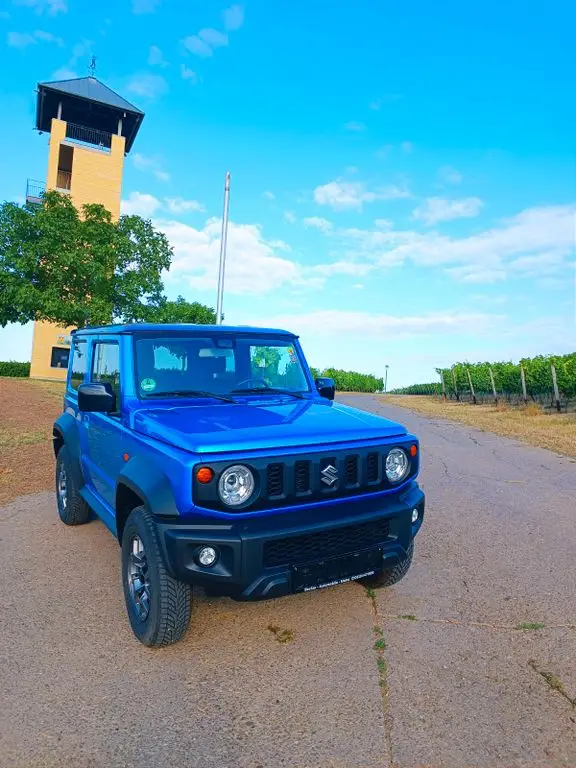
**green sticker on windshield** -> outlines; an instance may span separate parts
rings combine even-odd
[[[156,383],[154,379],[150,378],[146,378],[141,381],[140,387],[143,392],[153,392],[156,388]]]

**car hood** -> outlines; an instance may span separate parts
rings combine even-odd
[[[139,409],[133,415],[133,428],[140,433],[194,453],[208,454],[241,451],[278,449],[370,440],[406,435],[406,428],[394,422],[341,404],[314,400],[296,401],[282,399],[278,401],[248,401],[244,403],[203,405],[161,406]]]

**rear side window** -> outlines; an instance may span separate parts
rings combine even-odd
[[[72,364],[70,376],[70,387],[76,390],[83,381],[87,370],[87,362],[88,346],[86,341],[75,340],[73,344],[72,353]]]
[[[109,383],[116,394],[117,401],[119,404],[120,390],[120,366],[119,345],[116,341],[111,343],[98,343],[94,345],[94,350],[91,381],[101,383]]]

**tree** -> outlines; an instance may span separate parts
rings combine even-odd
[[[137,318],[146,306],[150,310],[172,304],[164,299],[161,272],[170,268],[172,249],[165,235],[155,230],[151,223],[136,216],[123,216],[116,222],[105,208],[98,204],[84,205],[79,213],[68,195],[51,191],[46,193],[40,206],[28,204],[21,207],[13,203],[0,205],[0,325],[38,320],[45,320],[68,326],[96,325]]]
[[[216,314],[215,310],[198,302],[189,303],[182,296],[178,296],[175,301],[169,301],[164,299],[157,305],[141,305],[139,316],[132,319],[139,321],[161,323],[182,323],[205,324],[216,324]]]

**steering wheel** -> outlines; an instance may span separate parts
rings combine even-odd
[[[251,388],[256,383],[256,387],[269,388],[269,384],[263,378],[257,377],[252,377],[241,381],[237,383],[235,388],[240,389],[244,388],[243,385],[246,385],[246,388]]]

